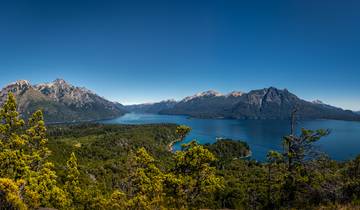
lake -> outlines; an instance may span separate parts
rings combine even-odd
[[[115,119],[103,121],[103,123],[120,124],[140,124],[163,123],[170,123],[183,124],[192,128],[191,132],[187,137],[184,142],[178,143],[174,145],[174,149],[181,149],[181,144],[195,139],[200,143],[214,143],[217,137],[222,137],[246,141],[249,145],[252,151],[252,158],[261,161],[266,159],[266,155],[269,150],[282,150],[281,142],[283,136],[290,134],[290,124],[288,120],[244,120],[222,119],[203,119],[189,118],[185,116],[149,114],[129,113],[121,117]],[[318,129],[322,128],[331,130],[331,134],[315,144],[320,150],[326,153],[332,158],[338,160],[344,160],[353,158],[360,153],[360,122],[343,121],[333,120],[309,120],[304,121],[298,121],[297,126],[298,133],[301,128],[314,129]]]

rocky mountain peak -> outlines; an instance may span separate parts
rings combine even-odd
[[[158,103],[174,103],[178,102],[174,99],[166,99],[168,100],[163,100]]]
[[[67,88],[73,87],[74,86],[68,83],[63,79],[55,79],[57,80],[52,81],[54,82],[48,83],[49,85],[64,89]]]
[[[17,87],[23,89],[21,88],[26,88],[30,86],[31,86],[29,81],[25,80],[18,80],[15,82],[11,83],[4,88],[13,87]]]
[[[299,99],[298,97],[291,93],[286,89],[278,89],[274,87],[270,87],[266,89],[266,92],[262,100],[262,102],[266,102],[275,103],[279,105],[285,103],[291,103]]]
[[[20,94],[30,88],[31,86],[30,82],[26,80],[17,80],[16,82],[10,83],[10,84],[6,86],[1,90],[2,96],[0,96],[1,98],[6,96],[8,92],[11,92],[15,94],[15,95]]]
[[[19,80],[8,85],[0,91],[0,104],[2,104],[6,99],[9,92],[13,92],[18,101],[19,112],[26,115],[39,109],[43,110],[45,118],[49,121],[58,122],[78,120],[89,120],[109,118],[115,117],[123,114],[126,112],[119,104],[113,103],[99,96],[85,88],[73,86],[62,79],[57,79],[49,83],[44,83],[32,86],[27,80]]]
[[[221,96],[222,94],[221,93],[214,90],[207,90],[209,91],[205,91],[201,93],[199,93],[199,96]]]
[[[185,102],[198,98],[207,97],[217,97],[222,96],[224,95],[219,92],[213,90],[209,90],[207,91],[201,92],[196,94],[192,96],[189,96],[183,99],[182,101]]]
[[[275,101],[279,102],[281,93],[281,90],[278,89],[273,87],[269,87],[271,88],[268,88],[264,97],[265,100],[268,101]]]
[[[30,86],[30,82],[27,80],[18,80],[14,83],[11,83],[19,86]]]
[[[283,91],[279,89],[271,86],[272,87],[266,88],[266,92],[269,93],[277,93],[281,91]]]
[[[238,91],[234,91],[230,92],[228,95],[227,93],[227,97],[239,97],[245,94],[244,92]]]
[[[287,89],[281,89],[271,86],[269,88],[265,88],[264,90],[265,94],[269,94],[269,93],[278,95],[282,95],[291,94]]]
[[[273,87],[269,87],[267,88],[252,90],[247,93],[243,93],[233,92],[222,97],[214,97],[212,96],[222,96],[219,93],[208,91],[188,97],[170,109],[164,109],[159,111],[159,113],[164,114],[186,115],[195,117],[206,118],[225,118],[248,119],[289,119],[289,118],[295,106],[299,109],[298,114],[298,118],[309,119],[330,119],[353,120],[360,120],[360,116],[345,110],[328,105],[321,105],[306,101],[298,97],[286,89],[280,89]],[[199,97],[208,95],[213,97],[204,97],[197,100],[198,96]],[[227,97],[230,95],[239,95],[242,97]]]
[[[35,85],[35,86],[40,88],[43,87],[61,87],[59,88],[63,87],[61,88],[66,87],[70,87],[74,86],[68,83],[63,79],[57,79],[52,82],[44,83],[43,83]]]
[[[322,101],[317,99],[317,100],[312,101],[313,104],[324,104]]]
[[[53,83],[62,84],[67,84],[67,83],[64,79],[58,78],[57,79],[53,81]]]
[[[54,82],[39,84],[34,87],[43,94],[53,99],[53,100],[60,101],[66,104],[74,104],[78,107],[81,107],[86,104],[94,101],[95,100],[91,97],[96,95],[96,94],[85,88],[81,87],[76,87],[62,79],[57,79],[53,81]]]

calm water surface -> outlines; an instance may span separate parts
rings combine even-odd
[[[176,144],[174,148],[179,150],[181,144],[195,139],[200,143],[211,143],[215,142],[217,137],[222,137],[246,141],[251,148],[253,154],[252,158],[260,161],[265,159],[266,155],[269,150],[277,150],[281,151],[282,136],[289,134],[290,130],[289,121],[283,120],[249,120],[203,119],[188,118],[183,116],[147,114],[130,113],[116,119],[103,121],[103,123],[120,124],[139,124],[162,123],[170,123],[183,124],[191,127],[192,131],[184,142]],[[310,121],[301,121],[297,123],[298,128],[318,129],[322,128],[331,130],[331,134],[323,138],[316,144],[321,151],[325,152],[334,159],[339,160],[344,160],[352,158],[360,153],[360,122],[355,122],[331,120],[314,120]]]

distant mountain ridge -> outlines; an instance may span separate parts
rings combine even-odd
[[[76,87],[68,83],[62,79],[56,79],[54,82],[32,85],[27,80],[20,80],[10,84],[3,88],[0,92],[0,105],[6,101],[9,92],[12,92],[16,97],[18,104],[18,111],[26,118],[30,116],[30,114],[39,109],[43,110],[46,123],[62,122],[87,121],[112,118],[120,116],[127,112],[121,104],[111,102],[97,95],[88,89],[81,87]]]
[[[125,106],[125,109],[130,112],[145,113],[159,113],[160,111],[170,109],[174,107],[177,103],[175,100],[166,100],[162,101],[154,103],[148,103],[133,105],[129,105]]]
[[[248,93],[236,91],[227,94],[223,94],[213,90],[207,91],[186,97],[180,101],[170,100],[166,100],[155,103],[151,103],[125,106],[119,103],[109,101],[99,96],[86,88],[73,86],[62,79],[56,79],[54,82],[31,85],[27,80],[20,80],[10,84],[3,88],[0,92],[0,105],[5,102],[9,92],[13,93],[17,99],[19,112],[26,118],[32,113],[39,109],[43,110],[46,123],[84,121],[88,121],[115,118],[129,112],[156,113],[160,114],[181,115],[186,115],[199,118],[221,118],[244,119],[288,119],[292,110],[297,109],[298,118],[309,119],[360,120],[360,113],[348,110],[344,110],[324,103],[318,100],[311,102],[303,100],[291,93],[286,89],[281,90],[273,87],[250,91]]]
[[[326,119],[349,120],[360,120],[360,116],[350,110],[346,110],[325,104],[319,100],[311,102],[302,99],[291,93],[286,89],[281,90],[274,87],[264,88],[265,89],[253,90],[247,93],[236,91],[226,94],[222,94],[213,90],[207,91],[186,97],[180,101],[176,102],[172,102],[168,108],[160,109],[157,107],[153,113],[176,115],[186,115],[199,118],[221,118],[244,119],[289,119],[291,112],[296,108],[298,117],[304,119]],[[152,107],[157,103],[145,105],[147,110],[152,110]],[[143,105],[136,105],[140,113]],[[134,109],[128,109],[128,111],[134,111]]]

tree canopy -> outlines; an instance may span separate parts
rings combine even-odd
[[[168,145],[173,143],[175,139],[184,140],[191,130],[188,126],[158,125],[121,126],[90,124],[51,126],[47,131],[41,110],[37,111],[27,120],[23,120],[17,111],[16,98],[10,93],[7,100],[0,110],[0,209],[38,209],[42,207],[60,209],[198,209],[202,208],[219,209],[223,208],[236,209],[321,209],[354,208],[360,205],[360,157],[344,162],[338,162],[318,153],[313,144],[324,136],[329,135],[329,130],[311,130],[303,129],[299,135],[291,134],[283,138],[284,151],[270,151],[267,156],[268,161],[262,163],[249,159],[240,158],[249,154],[250,148],[246,143],[228,139],[219,141],[211,145],[200,145],[195,140],[183,145],[181,150],[174,152],[168,151]]]

